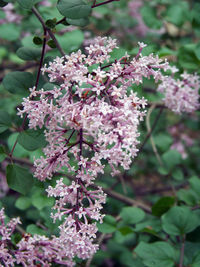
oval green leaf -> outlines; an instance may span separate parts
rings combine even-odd
[[[164,231],[170,235],[173,235],[178,236],[183,235],[192,231],[198,226],[200,225],[200,222],[196,214],[187,207],[185,206],[175,206],[177,207],[172,207],[169,211],[162,216],[162,227]]]
[[[33,87],[34,83],[32,74],[28,72],[24,72],[16,71],[15,72],[11,72],[6,75],[3,80],[3,85],[7,91],[8,90],[10,93],[17,94],[28,94],[29,92],[29,88]]]
[[[142,242],[141,241],[134,251],[142,260],[145,266],[150,267],[175,267],[176,253],[174,249],[169,243],[163,242],[157,242],[149,244]]]
[[[26,169],[14,164],[9,164],[7,167],[6,171],[6,175],[8,186],[12,189],[24,195],[28,193],[34,184],[34,179],[31,173]]]
[[[22,59],[25,60],[36,60],[36,61],[40,58],[41,54],[41,50],[40,48],[28,47],[20,47],[16,52],[17,56]]]
[[[17,139],[20,145],[22,145],[26,150],[33,151],[37,149],[45,146],[46,144],[46,143],[43,131],[40,129],[41,130],[36,130],[31,129],[24,131],[20,133]]]
[[[12,122],[11,119],[10,115],[5,111],[4,110],[0,110],[0,133],[4,132],[6,130],[10,127]]]
[[[61,14],[65,17],[72,19],[78,19],[87,17],[90,15],[91,11],[92,10],[90,5],[87,4],[81,0],[59,0],[57,6],[58,9]]]
[[[135,224],[143,220],[145,216],[145,214],[143,210],[139,208],[135,207],[124,207],[120,213],[120,216],[125,223],[131,224]]]
[[[166,196],[167,197],[163,197],[160,199],[153,205],[152,210],[152,214],[159,217],[160,216],[165,213],[173,206],[175,202],[175,198],[174,197],[170,197]]]

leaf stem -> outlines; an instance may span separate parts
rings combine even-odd
[[[179,267],[183,267],[184,256],[185,246],[185,234],[182,238],[182,243],[180,251],[180,256]]]

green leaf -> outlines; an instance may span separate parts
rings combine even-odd
[[[37,61],[41,56],[41,50],[40,48],[30,47],[20,47],[16,52],[17,56],[22,59],[25,60],[35,60]]]
[[[168,243],[164,242],[157,242],[149,244],[143,243],[145,242],[140,242],[139,244],[134,251],[142,260],[145,266],[150,267],[174,267],[176,256],[174,248]]]
[[[178,181],[182,181],[184,179],[184,175],[182,170],[177,168],[174,170],[173,169],[172,176],[173,178]]]
[[[87,18],[73,19],[71,19],[67,18],[66,21],[68,24],[81,27],[84,27],[89,24],[89,19]]]
[[[135,224],[143,220],[145,216],[145,214],[143,210],[139,208],[135,207],[124,207],[120,213],[120,216],[125,223],[131,224]]]
[[[148,5],[144,5],[140,10],[140,12],[144,21],[147,26],[153,29],[157,29],[161,28],[162,24],[162,22],[158,19],[156,14],[156,10],[155,8]]]
[[[26,231],[26,232],[31,234],[32,235],[38,234],[39,235],[45,235],[46,232],[40,228],[38,227],[34,224],[31,224],[27,226]]]
[[[67,53],[69,53],[78,49],[81,45],[84,40],[84,36],[82,31],[78,30],[73,30],[75,31],[65,33],[64,35],[60,36],[61,35],[56,35],[56,37],[58,41],[62,47],[65,51]]]
[[[191,70],[195,70],[195,72],[197,68],[198,69],[200,65],[200,61],[197,56],[195,52],[196,46],[197,48],[196,44],[187,44],[180,48],[178,52],[178,61],[181,67],[184,68]]]
[[[197,195],[199,198],[200,200],[200,179],[197,177],[195,176],[189,179],[189,181],[190,185],[192,189]]]
[[[23,168],[17,165],[11,164],[10,163],[7,167],[6,172],[7,182],[9,187],[14,190],[24,195],[28,193],[32,187],[34,183],[34,180],[32,174],[29,173],[28,169]]]
[[[165,57],[171,55],[176,55],[177,53],[177,52],[166,47],[161,47],[161,48],[158,52],[159,57]]]
[[[184,189],[180,189],[177,194],[178,199],[184,202],[188,205],[193,206],[197,204],[198,204],[198,197],[194,191],[190,189],[189,190],[187,189],[188,190]]]
[[[43,43],[42,39],[38,36],[34,36],[33,39],[33,43],[37,45],[41,45]]]
[[[192,260],[192,262],[191,267],[199,267],[200,265],[200,252],[196,254]]]
[[[6,130],[10,127],[12,122],[11,119],[10,115],[5,111],[4,110],[0,110],[0,133],[4,132]]]
[[[195,54],[199,61],[200,59],[200,43],[198,43],[194,51]]]
[[[7,40],[10,41],[14,41],[19,39],[20,35],[20,30],[19,26],[12,23],[7,23],[0,25],[0,35],[1,39]]]
[[[168,169],[171,169],[181,162],[181,156],[179,152],[175,150],[170,150],[168,151],[162,155],[162,158],[165,165]]]
[[[118,231],[123,235],[127,235],[134,232],[132,228],[128,226],[125,226],[118,228]]]
[[[17,139],[20,144],[26,149],[30,151],[33,151],[37,149],[45,146],[46,145],[46,141],[44,135],[43,130],[40,129],[38,130],[29,129],[20,133]]]
[[[164,231],[170,235],[183,235],[192,231],[200,224],[199,220],[196,214],[187,207],[185,206],[175,206],[177,207],[172,207],[167,213],[162,216],[162,227]]]
[[[9,3],[7,3],[2,0],[0,0],[0,7],[3,7],[7,5]]]
[[[30,155],[30,154],[31,153],[26,150],[17,142],[17,143],[14,150],[13,155],[15,157],[24,158],[25,156],[25,158]],[[7,140],[8,146],[9,151],[11,151],[18,137],[19,133],[15,132],[15,133],[10,134]]]
[[[115,218],[110,215],[107,215],[105,216],[103,221],[105,222],[101,223],[103,224],[97,223],[98,230],[103,233],[112,233],[116,231],[116,222]]]
[[[170,197],[166,196],[167,197],[163,197],[160,199],[153,205],[152,210],[152,214],[159,217],[160,216],[165,213],[173,206],[175,202],[175,198],[174,197]]]
[[[88,5],[84,2],[81,0],[59,0],[57,6],[58,9],[61,14],[66,17],[72,19],[78,19],[87,17],[90,15],[91,11],[92,10],[90,5]]]
[[[48,19],[45,23],[47,27],[51,29],[55,28],[56,24],[56,19]]]
[[[40,1],[41,0],[17,0],[18,4],[19,2],[20,7],[24,8],[25,9],[31,9],[36,3]]]
[[[155,139],[155,143],[157,147],[158,146],[164,153],[168,148],[169,150],[169,148],[173,141],[171,137],[171,136],[168,135],[164,133],[162,134],[160,134],[156,135],[154,139]]]
[[[52,207],[54,203],[54,199],[46,196],[44,195],[39,195],[41,196],[33,197],[32,201],[32,205],[38,209],[38,210],[42,210],[45,207],[50,207],[48,206]]]
[[[32,74],[28,72],[24,72],[16,71],[15,72],[11,72],[6,75],[3,80],[3,84],[6,90],[7,90],[11,93],[16,94],[28,94],[29,92],[29,88],[33,87],[34,83]]]
[[[49,40],[47,43],[49,47],[54,48],[56,48],[56,45],[54,41],[53,40]]]
[[[6,155],[4,149],[4,147],[2,146],[0,146],[0,162],[1,162],[5,159]]]
[[[182,5],[178,4],[177,5],[173,4],[174,5],[170,5],[167,11],[166,16],[166,20],[178,26],[181,26],[185,21],[186,20],[185,11]]]
[[[15,205],[18,209],[23,210],[25,210],[31,206],[31,199],[27,197],[22,197],[24,196],[20,197],[19,197],[16,202]]]
[[[110,52],[111,60],[113,60],[113,61],[117,59],[119,59],[125,55],[126,51],[124,48],[115,48],[111,53]]]

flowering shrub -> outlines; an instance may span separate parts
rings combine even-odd
[[[26,212],[18,218],[7,219],[3,207],[0,211],[0,263],[4,266],[74,266],[82,260],[86,260],[86,266],[90,266],[93,259],[97,258],[94,266],[98,266],[98,249],[104,252],[110,249],[110,258],[121,266],[148,266],[198,266],[198,251],[188,258],[185,248],[193,238],[188,235],[198,230],[199,224],[198,204],[200,181],[195,175],[197,170],[189,162],[187,171],[182,161],[187,159],[185,149],[176,146],[168,135],[159,133],[153,138],[152,133],[164,111],[173,123],[177,115],[188,116],[196,120],[195,113],[199,108],[199,98],[198,94],[200,83],[198,73],[190,73],[190,68],[184,70],[161,56],[146,52],[148,48],[143,42],[138,42],[139,48],[128,49],[131,54],[118,47],[117,39],[100,36],[84,42],[85,46],[81,47],[84,29],[71,28],[70,32],[63,28],[69,25],[84,27],[89,23],[88,17],[93,10],[106,6],[131,7],[133,2],[126,3],[115,0],[104,1],[60,0],[56,4],[50,1],[38,1],[34,3],[24,0],[18,0],[15,7],[24,11],[20,14],[15,13],[23,22],[23,13],[29,10],[30,19],[37,19],[44,32],[33,29],[29,29],[38,34],[31,39],[35,46],[25,46],[31,32],[24,34],[23,45],[15,52],[20,59],[37,62],[8,73],[3,80],[4,89],[20,97],[15,99],[14,113],[1,109],[0,114],[0,130],[4,146],[0,147],[0,158],[2,162],[2,170],[6,169],[6,183],[3,175],[0,181],[4,187],[1,195],[16,200],[15,207]],[[141,196],[149,194],[138,188],[131,177],[135,173],[141,178],[141,165],[146,174],[156,173],[154,179],[172,176],[175,182],[172,186],[184,187],[177,184],[184,176],[193,175],[188,181],[190,189],[180,189],[176,196],[164,196],[152,198],[147,205],[147,198],[141,202]],[[123,189],[113,190],[108,185],[118,177]],[[58,17],[44,20],[46,10],[59,12]],[[150,117],[154,109],[160,109],[151,127]],[[112,203],[108,197],[109,209],[105,195],[118,199],[119,204]],[[142,150],[150,138],[152,149]],[[104,253],[101,259],[102,265],[109,264]],[[139,6],[143,11],[150,8],[149,4],[143,7],[140,1]],[[6,1],[1,2],[5,13],[8,6]],[[184,134],[182,138],[188,146],[190,140]],[[144,119],[147,125],[147,134],[144,138]],[[162,121],[159,128],[163,130],[167,125]],[[145,23],[142,18],[138,13],[139,23]],[[133,249],[136,256],[132,256],[129,249]],[[169,132],[174,136],[174,131],[169,127]],[[2,206],[7,206],[6,201],[2,200]],[[14,16],[15,5],[11,5]],[[109,240],[102,243],[106,235]],[[118,250],[123,256],[115,255]],[[154,97],[148,95],[152,90]],[[14,42],[9,36],[7,41]],[[20,132],[17,136],[11,132]],[[133,206],[127,207],[121,203]],[[145,242],[145,237],[144,233],[148,234]],[[145,38],[145,32],[141,34]]]

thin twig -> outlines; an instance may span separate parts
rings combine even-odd
[[[148,133],[151,132],[150,118],[151,114],[155,108],[156,106],[156,104],[153,104],[150,108],[147,114],[146,120],[146,124],[148,132]],[[158,153],[154,140],[152,135],[151,133],[150,139],[152,147],[153,150],[158,161],[161,166],[163,166],[163,163]]]
[[[91,6],[95,6],[96,4],[96,0],[93,0],[93,5]]]
[[[116,192],[108,189],[106,188],[102,188],[105,193],[109,196],[129,205],[135,206],[140,208],[144,210],[145,212],[150,213],[151,213],[151,207],[143,203],[136,200],[133,200],[133,199]],[[91,185],[93,186],[91,187],[98,188],[98,186]]]
[[[62,56],[65,56],[66,54],[60,45],[52,31],[49,29],[47,29],[48,32],[50,36],[54,42],[56,46],[60,52]]]
[[[92,5],[91,9],[92,8],[95,8],[109,3],[117,1],[121,1],[119,0],[107,0],[107,1],[97,4]]]
[[[155,128],[160,117],[163,111],[163,108],[160,108],[159,113],[158,113],[152,126],[151,130],[146,136],[142,144],[139,149],[139,151],[137,155],[137,158],[138,156],[142,151],[146,143],[150,137]]]
[[[182,243],[180,251],[180,256],[179,267],[183,267],[184,256],[185,246],[185,234],[182,239]]]
[[[36,8],[34,7],[33,6],[32,10],[35,15],[41,23],[43,27],[44,28],[45,28],[54,42],[55,44],[62,56],[65,56],[65,52],[64,51],[61,47],[52,31],[46,26],[44,21],[43,19]]]

